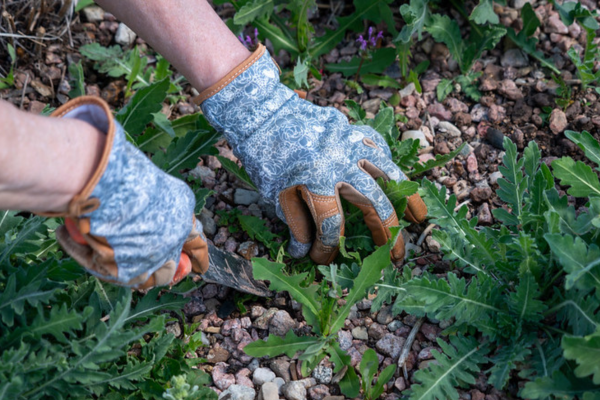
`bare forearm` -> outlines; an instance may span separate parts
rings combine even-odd
[[[130,0],[126,1],[116,0],[97,0],[98,4],[109,11],[126,24],[177,68],[200,92],[215,83],[247,58],[251,54],[237,39],[205,0]]]
[[[3,126],[0,130],[0,209],[28,210],[41,212],[64,211],[72,197],[80,191],[89,179],[99,159],[100,152],[103,147],[105,135],[87,123],[73,119],[61,119],[44,117],[20,111],[7,102],[0,100],[0,120]]]

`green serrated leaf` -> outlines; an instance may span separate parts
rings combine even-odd
[[[499,24],[499,19],[494,11],[493,4],[493,0],[480,0],[479,4],[474,8],[469,18],[479,25],[483,25],[488,23],[495,24]]]
[[[169,79],[167,79],[154,83],[147,87],[138,90],[128,103],[115,115],[115,119],[119,122],[130,136],[136,136],[142,134],[147,125],[153,120],[153,113],[161,112],[162,106],[162,102],[165,100],[170,83]]]
[[[274,335],[269,335],[266,341],[260,340],[255,341],[248,344],[244,347],[244,352],[251,357],[262,357],[267,356],[274,357],[283,354],[287,355],[289,357],[293,357],[297,352],[302,351],[311,346],[319,343],[319,338],[315,337],[300,336],[296,336],[294,332],[290,329],[284,338]]]
[[[565,358],[576,361],[578,365],[574,372],[577,377],[582,378],[592,375],[593,382],[600,386],[600,363],[597,362],[600,358],[600,328],[596,333],[583,337],[568,336],[564,335],[561,344],[564,351]]]
[[[597,175],[593,172],[592,168],[580,161],[575,162],[571,157],[563,157],[552,162],[552,166],[555,177],[559,179],[561,185],[567,186],[571,186],[566,192],[573,196],[578,197],[600,196],[600,182]]]
[[[454,81],[451,79],[442,79],[438,84],[436,88],[436,92],[438,101],[440,102],[444,101],[447,96],[453,91],[454,87],[453,88]]]
[[[587,158],[599,166],[595,169],[600,170],[600,144],[589,132],[585,131],[580,133],[573,131],[567,130],[564,135],[580,147],[584,151]]]
[[[246,25],[251,22],[260,17],[264,17],[268,18],[274,10],[274,5],[273,0],[250,0],[239,9],[236,13],[233,20],[236,25]]]
[[[234,162],[229,159],[222,156],[216,156],[221,163],[224,168],[231,174],[232,174],[241,181],[253,188],[254,190],[258,190],[243,167],[240,167]]]

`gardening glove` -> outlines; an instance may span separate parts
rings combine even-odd
[[[392,236],[389,227],[399,225],[397,216],[392,205],[376,182],[377,177],[399,181],[408,179],[391,159],[391,151],[383,138],[373,129],[367,126],[352,126],[342,113],[334,108],[316,106],[302,99],[279,81],[279,68],[262,45],[251,56],[220,81],[200,94],[199,101],[203,112],[211,124],[225,136],[263,197],[276,205],[277,214],[291,229],[291,239],[288,251],[293,257],[302,257],[308,253],[316,263],[330,264],[338,253],[339,236],[344,234],[344,218],[340,200],[340,195],[360,209],[377,245],[383,245]],[[421,222],[426,216],[426,207],[419,195],[409,197],[406,218],[412,222]],[[400,235],[391,252],[393,260],[401,260],[404,256],[404,243]]]
[[[189,187],[183,182],[161,171],[141,152],[126,141],[123,128],[114,120],[106,103],[96,97],[80,97],[62,106],[53,113],[54,117],[79,119],[87,122],[106,134],[106,143],[97,169],[82,191],[71,200],[66,213],[44,215],[65,217],[66,223],[57,230],[56,235],[61,246],[90,273],[108,282],[140,289],[176,283],[191,271],[202,273],[208,269],[208,246],[202,235],[202,225],[194,216],[195,197]]]

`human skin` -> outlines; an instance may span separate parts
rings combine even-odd
[[[60,119],[38,116],[18,110],[8,102],[0,100],[0,119],[2,126],[0,133],[0,209],[26,210],[40,212],[65,212],[69,201],[80,192],[91,177],[99,161],[104,144],[104,134],[85,122],[73,119]],[[218,81],[248,57],[250,53],[231,32],[205,0],[97,0],[99,5],[125,23],[182,73],[197,90],[202,91]]]

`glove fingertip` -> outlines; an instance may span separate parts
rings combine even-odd
[[[409,221],[416,224],[423,222],[426,218],[428,212],[427,207],[422,199],[418,193],[416,193],[408,197],[408,203],[405,212],[405,218]]]
[[[303,243],[299,241],[295,238],[292,233],[290,236],[290,242],[287,249],[288,253],[294,258],[301,258],[307,255],[311,248],[312,243]]]

